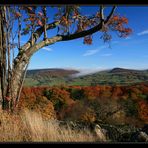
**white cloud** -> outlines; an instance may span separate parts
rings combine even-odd
[[[142,36],[140,35],[143,35],[148,34],[148,30],[145,30],[141,32],[136,35]]]
[[[82,55],[84,56],[88,56],[93,55],[97,53],[102,49],[109,47],[105,45],[98,48],[99,49],[88,50]]]
[[[124,39],[128,40],[132,38],[131,37],[127,37]]]
[[[112,54],[108,53],[107,54],[103,54],[100,56],[107,57],[112,56]]]
[[[84,56],[88,56],[93,55],[100,51],[100,49],[96,49],[92,50],[88,50],[82,55]]]
[[[47,47],[43,47],[44,50],[45,48],[45,50],[50,52],[51,50],[52,52],[52,49]]]

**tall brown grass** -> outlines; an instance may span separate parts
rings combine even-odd
[[[54,120],[46,121],[42,118],[41,114],[27,110],[26,110],[21,113],[22,114],[16,115],[11,115],[3,111],[0,111],[0,142],[91,142],[96,141],[96,139],[94,135],[87,129],[79,130],[73,130],[70,126],[64,127],[65,126],[60,126],[58,121]]]

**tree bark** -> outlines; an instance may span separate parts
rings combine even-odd
[[[24,53],[23,56],[18,60],[19,59],[15,59],[13,68],[12,73],[10,80],[10,84],[12,85],[8,85],[7,88],[5,103],[4,104],[3,109],[6,110],[13,112],[13,111],[18,108],[17,107],[19,100],[19,94],[21,91],[23,83],[26,73],[27,68],[29,63],[29,59],[31,58],[27,57],[26,56]]]
[[[0,9],[0,85],[1,89],[0,90],[1,90],[0,94],[1,92],[1,97],[0,102],[1,100],[1,106],[5,105],[4,104],[4,101],[6,90],[5,88],[6,84],[7,67],[6,52],[6,39],[5,24],[5,15],[4,17],[5,12],[4,14],[5,10],[4,7],[1,6]]]

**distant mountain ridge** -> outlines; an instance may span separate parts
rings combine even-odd
[[[36,74],[36,75],[40,74],[44,75],[45,74],[56,75],[60,75],[58,76],[62,75],[60,76],[67,75],[65,76],[77,73],[79,73],[79,71],[75,70],[71,70],[56,68],[52,68],[50,69],[38,69],[28,70],[27,72],[27,76],[31,75],[32,74]]]
[[[58,72],[63,71],[77,71],[72,69],[73,70],[68,69],[70,70],[66,69],[58,68],[47,68],[45,69],[33,69],[27,70],[27,73],[30,72],[28,73],[33,72],[38,72],[51,71],[60,71]]]
[[[45,86],[62,85],[90,85],[106,85],[114,85],[121,84],[119,85],[126,84],[130,84],[144,82],[148,82],[148,70],[140,70],[130,69],[120,68],[116,67],[118,68],[108,69],[109,70],[94,71],[92,74],[92,71],[86,73],[81,70],[68,69],[54,68],[44,69],[40,69],[28,70],[25,82],[25,86],[40,86],[47,85]]]
[[[148,71],[148,70],[140,70],[130,69],[120,68],[116,67],[118,68],[112,68],[114,69],[110,70],[110,73],[114,73],[127,72],[139,72]]]
[[[71,69],[56,68],[48,68],[44,69],[33,69],[27,70],[27,75],[34,73],[43,72],[60,72],[58,73],[65,71],[65,72],[69,72],[73,74],[75,73],[79,73],[80,71],[79,70]],[[148,72],[148,69],[144,70],[141,70],[129,69],[116,67],[116,68],[111,69],[107,70],[99,70],[101,71],[97,70],[99,71],[94,73],[103,72],[115,73],[124,72],[141,72],[145,71]]]

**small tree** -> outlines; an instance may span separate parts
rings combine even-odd
[[[34,53],[40,49],[60,41],[68,41],[84,37],[84,44],[92,44],[92,35],[96,32],[102,32],[103,35],[100,37],[105,41],[111,40],[111,35],[109,34],[109,30],[118,32],[119,37],[124,37],[128,36],[131,32],[131,28],[126,28],[124,25],[128,23],[128,19],[115,14],[116,7],[114,5],[107,16],[104,13],[104,9],[108,9],[108,7],[100,6],[97,13],[89,16],[82,15],[80,10],[78,6],[74,5],[64,5],[62,6],[51,7],[47,6],[0,6],[0,57],[1,91],[1,97],[2,105],[3,109],[11,110],[13,111],[16,107],[20,98],[20,94],[28,65],[31,58]],[[22,46],[20,45],[22,35],[26,35],[30,36],[28,41]],[[56,9],[55,13],[53,17],[53,22],[50,22],[49,13],[51,9]],[[48,37],[48,32],[53,29],[57,29],[57,33],[52,37]],[[14,54],[14,49],[18,52],[16,56]],[[17,40],[17,43],[14,42]]]

